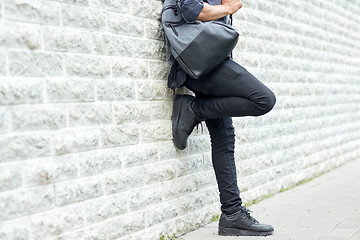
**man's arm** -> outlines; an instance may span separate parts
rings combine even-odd
[[[222,4],[220,5],[211,5],[207,3],[204,3],[204,6],[197,19],[197,20],[204,21],[210,21],[219,19],[228,15],[236,13],[242,6],[242,4],[241,0],[222,0]]]

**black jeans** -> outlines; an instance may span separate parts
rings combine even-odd
[[[194,79],[188,76],[184,85],[196,94],[196,100],[193,107],[194,111],[200,118],[204,119],[210,134],[212,151],[212,161],[217,181],[220,194],[221,209],[224,214],[231,214],[237,212],[242,204],[240,193],[237,183],[236,169],[234,156],[235,138],[235,134],[231,117],[252,116],[260,116],[270,111],[275,104],[276,100],[274,93],[244,68],[229,58],[228,58],[217,68],[205,76],[199,79]]]

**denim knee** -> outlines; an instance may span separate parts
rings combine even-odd
[[[265,93],[264,94],[262,98],[261,97],[261,102],[258,103],[259,108],[261,109],[258,116],[263,115],[267,113],[272,110],[276,103],[276,97],[274,93],[270,90],[269,90]]]

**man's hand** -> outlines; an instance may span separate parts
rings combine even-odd
[[[242,4],[241,0],[222,0],[222,5],[226,6],[228,8],[229,14],[233,14],[237,12],[242,6]]]

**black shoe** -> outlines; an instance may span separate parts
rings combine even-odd
[[[242,206],[242,209],[236,213],[231,216],[226,216],[223,212],[220,217],[219,224],[218,234],[224,236],[265,236],[273,234],[274,229],[271,225],[259,223],[256,219],[250,216],[249,210]]]
[[[195,97],[188,95],[175,95],[173,101],[172,125],[172,129],[173,139],[174,144],[178,149],[182,150],[186,148],[187,140],[189,136],[192,132],[195,126],[202,121],[195,114],[192,108],[193,102],[194,104]]]

